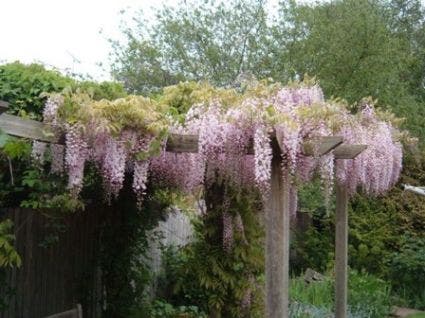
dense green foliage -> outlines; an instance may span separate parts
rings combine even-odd
[[[390,287],[387,283],[371,275],[354,271],[349,271],[349,293],[348,297],[349,313],[349,317],[362,318],[377,318],[386,317],[390,311]],[[329,276],[325,276],[323,281],[314,282],[307,284],[302,277],[293,278],[291,281],[290,292],[292,302],[291,307],[292,317],[332,317],[332,313],[334,306],[334,280]]]
[[[28,65],[17,62],[0,65],[0,99],[9,102],[10,113],[41,119],[41,114],[47,97],[46,93],[59,92],[66,88],[78,88],[91,94],[94,99],[109,98],[116,98],[125,96],[126,94],[121,85],[117,83],[107,82],[98,83],[90,81],[78,81],[72,78],[65,76],[54,70],[49,70],[40,64],[32,64]]]
[[[425,284],[425,238],[419,238],[405,237],[400,253],[393,253],[389,259],[389,274],[399,295],[402,295],[404,299],[408,300],[407,303],[415,308],[425,309],[425,291],[423,287]]]
[[[157,226],[159,221],[165,219],[166,209],[171,203],[172,196],[165,191],[150,186],[141,211],[137,208],[136,199],[131,189],[131,185],[128,181],[118,201],[114,201],[107,211],[102,229],[101,239],[103,243],[99,261],[102,272],[102,280],[106,292],[103,300],[106,305],[104,309],[104,317],[144,317],[141,313],[146,312],[146,304],[148,289],[152,280],[152,273],[145,260],[149,258],[149,232]]]
[[[194,220],[195,240],[178,251],[167,251],[165,261],[165,269],[162,279],[163,283],[161,296],[173,305],[194,305],[214,317],[263,317],[263,284],[264,258],[262,242],[264,233],[260,221],[258,198],[252,193],[233,190],[230,187],[215,183],[206,193],[206,202],[207,212],[201,215],[199,220]],[[227,212],[234,218],[239,214],[243,224],[243,231],[234,229],[234,241],[230,250],[224,249],[223,226],[223,213]]]
[[[11,137],[4,134],[0,131],[0,206],[5,207],[15,207],[20,205],[37,209],[52,210],[51,212],[67,212],[82,208],[82,202],[76,201],[67,193],[65,178],[48,173],[48,165],[38,166],[31,165],[31,142]],[[8,64],[0,65],[0,99],[9,102],[10,113],[37,119],[41,119],[42,111],[48,94],[64,91],[77,91],[88,94],[95,100],[106,98],[118,98],[126,95],[122,85],[117,83],[109,82],[98,83],[89,81],[79,81],[63,75],[56,71],[48,70],[42,65],[38,64],[27,65],[17,62]]]

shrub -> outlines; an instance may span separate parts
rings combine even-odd
[[[388,283],[374,276],[353,270],[349,271],[349,293],[348,297],[349,313],[349,317],[362,318],[381,318],[387,316],[390,311],[390,288]],[[323,281],[319,281],[308,284],[305,282],[303,277],[298,277],[291,280],[290,290],[291,306],[290,310],[293,317],[333,317],[334,299],[334,279],[328,275]]]
[[[425,238],[405,237],[405,243],[402,247],[400,253],[394,252],[389,262],[390,275],[396,293],[407,301],[407,305],[420,309],[425,309],[425,265]]]

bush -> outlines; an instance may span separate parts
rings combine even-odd
[[[405,237],[405,243],[399,253],[393,253],[389,263],[390,271],[389,276],[391,277],[394,288],[397,295],[406,300],[406,304],[415,308],[421,309],[425,309],[425,257],[425,238],[421,238]]]
[[[390,311],[390,289],[389,284],[380,279],[368,274],[351,270],[349,273],[349,292],[348,297],[349,313],[349,317],[362,318],[379,318],[386,317]],[[319,281],[308,284],[305,282],[303,277],[298,277],[291,280],[290,290],[291,304],[290,310],[292,317],[333,317],[334,299],[334,279],[327,275],[323,281]]]
[[[228,213],[232,215],[234,222],[240,217],[242,225],[238,230],[236,225],[233,233],[234,241],[230,249],[226,250],[223,246],[223,204],[223,200],[214,200],[213,196],[219,195],[218,188],[222,190],[221,185],[214,185],[218,187],[207,192],[206,204],[209,210],[194,222],[195,237],[193,242],[179,250],[169,250],[165,253],[164,270],[160,295],[175,306],[194,305],[211,315],[218,315],[222,317],[263,317],[263,276],[264,268],[263,239],[264,235],[260,219],[258,201],[255,194],[245,191],[238,192],[230,188],[226,189],[229,200]]]
[[[131,318],[193,318],[206,318],[207,316],[204,312],[200,311],[198,307],[194,306],[174,306],[166,301],[160,300],[155,300],[152,304],[145,309],[143,309],[143,312],[137,312],[131,315]]]

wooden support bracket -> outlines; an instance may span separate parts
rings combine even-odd
[[[334,152],[335,159],[353,159],[355,158],[362,152],[367,148],[367,145],[356,145],[358,144],[353,145],[345,144],[344,144],[337,146]]]

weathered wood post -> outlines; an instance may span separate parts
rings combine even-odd
[[[273,151],[273,156],[271,170],[271,189],[268,200],[268,206],[266,210],[266,309],[268,318],[288,318],[289,297],[288,293],[289,287],[289,235],[290,225],[289,202],[289,176],[287,172],[282,173],[281,150],[275,139],[272,143]]]
[[[290,187],[290,178],[288,170],[282,168],[282,149],[275,137],[272,141],[273,156],[271,170],[271,189],[266,208],[266,310],[268,318],[289,318],[289,275],[290,231],[290,199],[289,195]],[[324,155],[342,143],[342,137],[332,136],[330,137],[324,137],[314,142],[307,142],[303,144],[303,153],[307,155]]]
[[[337,181],[336,182],[336,211],[335,234],[335,318],[346,318],[347,314],[348,269],[348,193],[346,184]],[[342,145],[334,150],[335,159],[353,159],[367,148],[365,145]]]
[[[335,236],[335,287],[335,296],[336,318],[346,318],[347,310],[347,285],[348,279],[347,275],[348,257],[348,213],[347,209],[348,205],[348,195],[346,185],[338,182],[336,184],[336,213]]]

